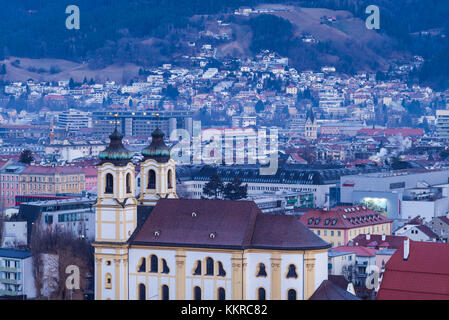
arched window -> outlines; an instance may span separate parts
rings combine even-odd
[[[108,289],[112,289],[112,275],[109,273],[107,273],[105,277],[105,288]]]
[[[214,262],[212,258],[208,257],[206,260],[206,275],[214,275]]]
[[[107,173],[106,175],[105,192],[105,193],[112,194],[113,192],[113,175],[111,173]]]
[[[297,295],[296,290],[292,289],[288,290],[288,300],[295,300],[297,299]]]
[[[222,261],[221,263],[219,260],[218,265],[218,274],[216,275],[223,277],[227,276],[226,275],[226,273],[223,267]]]
[[[147,189],[155,189],[156,187],[156,175],[154,170],[149,170],[148,175],[148,184]]]
[[[146,286],[143,284],[139,284],[139,291],[138,289],[139,293],[138,300],[146,300]]]
[[[171,271],[169,269],[167,263],[165,259],[162,259],[162,273],[167,274]]]
[[[162,285],[161,292],[162,290],[162,294],[161,296],[162,300],[169,300],[169,287],[166,285]]]
[[[126,178],[126,193],[131,193],[131,174],[129,173],[127,173]]]
[[[265,264],[263,263],[259,263],[258,267],[258,271],[256,275],[258,277],[265,277],[267,276]]]
[[[138,268],[138,272],[146,272],[146,258],[144,257],[140,259],[140,262]]]
[[[201,275],[201,262],[199,259],[196,263],[196,266],[194,270],[193,275]]]
[[[259,288],[258,291],[258,300],[266,300],[266,292],[264,288]]]
[[[218,295],[218,300],[226,300],[225,289],[221,287],[219,289],[218,287],[217,297]]]
[[[155,273],[159,272],[158,271],[158,259],[156,255],[151,255],[150,260],[150,264],[151,264],[150,268],[150,272]]]
[[[288,268],[287,278],[297,278],[296,267],[295,265],[291,264],[290,264]]]
[[[168,170],[167,181],[168,190],[169,189],[173,188],[172,187],[172,171],[170,170]]]
[[[200,300],[202,299],[201,294],[201,288],[197,286],[195,286],[194,289],[194,300]]]

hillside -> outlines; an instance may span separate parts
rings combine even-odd
[[[449,63],[444,58],[449,51],[447,32],[449,7],[436,0],[423,2],[418,0],[379,1],[381,12],[381,31],[366,30],[364,20],[366,16],[364,10],[370,1],[342,0],[279,1],[277,5],[265,0],[233,0],[219,1],[197,0],[192,1],[182,0],[135,0],[121,1],[99,0],[95,1],[81,0],[73,1],[23,0],[18,3],[5,0],[0,0],[2,7],[0,14],[0,60],[6,59],[6,75],[0,76],[3,80],[31,78],[40,79],[80,78],[113,79],[117,81],[126,81],[134,76],[139,67],[147,67],[173,61],[184,54],[197,54],[203,44],[211,44],[216,47],[218,56],[248,57],[265,48],[274,50],[289,58],[292,64],[299,69],[316,69],[328,64],[335,65],[340,72],[352,73],[358,70],[386,70],[392,61],[407,59],[414,54],[422,55],[426,60],[424,71],[416,75],[416,80],[442,88],[449,87]],[[78,4],[81,14],[81,30],[66,30],[65,25],[65,7],[70,4]],[[235,15],[233,11],[243,6],[266,9],[279,8],[267,14]],[[20,66],[10,64],[17,59],[21,61]],[[334,17],[331,22],[322,17]]]

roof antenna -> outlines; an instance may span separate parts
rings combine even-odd
[[[156,125],[158,129],[159,127],[159,113],[156,113],[155,117],[156,115]]]

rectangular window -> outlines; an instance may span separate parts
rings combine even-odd
[[[396,183],[391,183],[390,185],[390,189],[406,188],[405,187],[405,182],[398,182]]]

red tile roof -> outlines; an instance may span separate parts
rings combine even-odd
[[[449,300],[449,244],[443,243],[421,242],[410,241],[409,255],[407,260],[403,260],[403,246],[394,253],[387,263],[386,267],[377,298],[379,300]]]
[[[296,250],[330,248],[330,244],[324,241],[309,230],[295,216],[275,215],[264,215],[253,201],[208,200],[200,199],[161,199],[153,209],[141,228],[131,237],[130,242],[134,245],[156,245],[202,247],[214,247],[234,249],[258,248],[265,249]]]
[[[329,210],[315,209],[310,210],[305,214],[300,217],[302,223],[311,228],[347,229],[387,223],[391,223],[392,221],[384,216],[364,206],[338,206]]]
[[[368,241],[365,234],[360,234],[352,239],[352,243],[357,246],[373,247],[377,248],[381,247],[391,249],[397,249],[402,246],[403,242],[408,238],[404,236],[388,235],[385,236],[385,240],[382,240],[382,235],[377,235],[371,234]],[[371,245],[375,242],[380,245]]]
[[[441,217],[436,217],[438,218],[443,222],[447,224],[448,226],[449,224],[449,219],[445,216],[439,216]]]
[[[340,246],[332,248],[333,251],[344,252],[353,252],[357,255],[355,256],[371,257],[375,256],[375,255],[378,250],[361,246],[351,246],[347,245],[349,246]]]
[[[324,280],[313,294],[308,300],[359,300],[361,299],[353,295],[347,291],[341,288],[336,284],[329,280]]]
[[[30,165],[25,168],[22,172],[22,174],[41,174],[45,175],[58,174],[79,174],[84,173],[82,169],[80,167],[74,166],[38,166]]]
[[[368,136],[383,134],[386,136],[397,135],[401,135],[405,137],[408,136],[422,136],[424,132],[424,130],[420,128],[401,128],[379,129],[374,129],[364,128],[357,131],[358,136],[359,134],[370,135]]]
[[[99,174],[98,173],[97,167],[83,167],[82,170],[85,174],[86,177],[95,177]]]
[[[437,239],[440,237],[428,227],[425,225],[420,225],[415,227],[422,232],[430,238]]]

